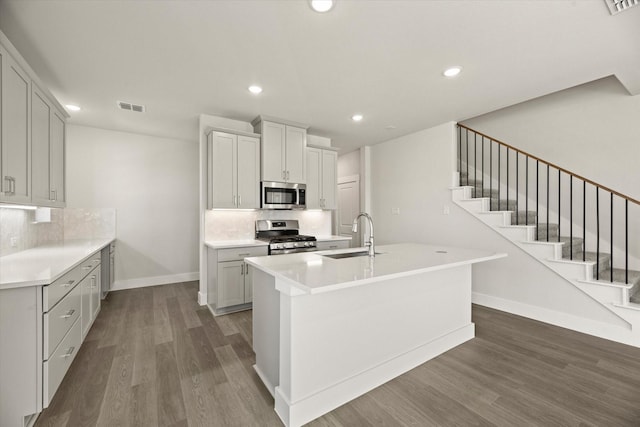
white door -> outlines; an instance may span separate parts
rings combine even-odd
[[[338,189],[338,205],[337,214],[338,232],[340,236],[352,237],[351,243],[352,247],[358,247],[362,245],[360,233],[352,233],[352,224],[353,220],[358,214],[360,210],[359,177],[355,176],[353,177],[339,178]]]
[[[238,207],[248,209],[260,209],[260,140],[254,137],[238,136],[237,143],[237,159],[238,165],[237,169]]]

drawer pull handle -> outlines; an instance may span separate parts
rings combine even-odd
[[[251,253],[241,253],[237,255],[241,257],[247,256],[251,255],[249,254]]]
[[[94,275],[92,276],[91,277],[91,288],[96,288],[97,286],[96,281],[97,283],[96,278],[96,276]]]
[[[60,285],[63,287],[69,287],[75,283],[75,280],[71,280],[68,282]]]
[[[73,346],[69,348],[65,354],[59,357],[66,358],[70,357],[73,353],[75,349]]]
[[[75,309],[71,309],[65,314],[61,316],[60,317],[64,319],[72,317],[75,312]]]
[[[83,266],[82,269],[84,270],[88,270],[92,269],[93,266],[91,265],[87,265],[89,266]]]

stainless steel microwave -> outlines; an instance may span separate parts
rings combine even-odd
[[[275,182],[263,182],[261,184],[261,207],[264,209],[306,209],[306,184],[299,184]]]

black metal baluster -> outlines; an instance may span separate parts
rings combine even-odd
[[[561,171],[562,170],[558,169],[558,230],[557,241],[560,242],[561,228]],[[573,245],[573,243],[571,240],[571,245]]]
[[[526,155],[525,174],[526,175],[525,182],[525,187],[526,185],[525,192],[525,225],[528,225],[528,186],[528,179],[529,175],[528,171],[529,167],[528,168],[529,162],[529,157],[530,156]]]
[[[586,181],[583,180],[583,262],[586,261]]]
[[[477,193],[477,133],[474,133],[474,184],[474,198],[478,197],[477,196],[476,191]]]
[[[613,193],[610,193],[610,271],[611,275],[610,278],[610,282],[613,282],[613,265],[614,267],[613,260]]]
[[[509,147],[506,147],[506,201],[507,205],[506,210],[510,210],[509,205]]]
[[[516,217],[516,225],[519,225],[519,217],[518,213],[519,209],[519,153],[520,152],[516,151],[516,203],[515,207]]]
[[[497,165],[498,173],[498,209],[496,210],[500,211],[501,205],[500,201],[501,197],[501,166],[500,162],[501,158],[501,145],[499,144],[497,145],[498,151],[498,161]]]
[[[490,152],[490,174],[489,178],[490,184],[490,203],[493,196],[492,193],[493,184],[492,177],[492,170],[493,162],[492,158],[493,148],[492,140],[490,138],[490,144],[489,142],[490,148],[489,146]]]
[[[573,179],[573,175],[569,175],[570,177],[570,240],[573,241],[573,203],[572,199],[573,195],[573,184],[572,186]],[[570,260],[573,260],[572,250],[570,256]]]
[[[458,139],[459,145],[458,143],[459,149],[458,153],[459,161],[459,166],[458,171],[459,169],[459,175],[461,175],[462,171],[461,163],[462,161],[462,157],[461,148],[462,150],[461,132],[462,128],[458,125]],[[459,176],[459,185],[462,185],[462,181]]]
[[[481,197],[484,197],[484,136],[483,134],[481,141],[482,158],[481,165],[481,171],[482,169],[481,178]]]
[[[596,225],[597,233],[596,238],[597,236],[596,251],[596,261],[599,260],[600,235],[599,212],[599,187],[596,186],[596,220],[597,224]],[[599,280],[599,264],[600,263],[596,262],[596,280]]]
[[[549,242],[549,166],[547,163],[546,180],[546,241]]]
[[[466,131],[466,177],[466,181],[467,187],[469,184],[469,155],[468,151],[469,149],[468,132],[468,128]]]
[[[628,274],[629,270],[628,265],[628,201],[629,200],[625,199],[625,283],[627,284],[629,283]]]
[[[536,159],[536,240],[539,240],[539,160]]]

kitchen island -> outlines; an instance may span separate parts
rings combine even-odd
[[[246,262],[253,268],[253,344],[257,359],[254,368],[275,399],[275,410],[286,426],[300,426],[409,370],[474,337],[474,325],[471,321],[471,264],[501,258],[507,255],[474,250],[414,244],[396,244],[377,247],[377,257],[359,256],[334,259],[330,256],[362,251],[362,248],[265,257],[245,258]]]

